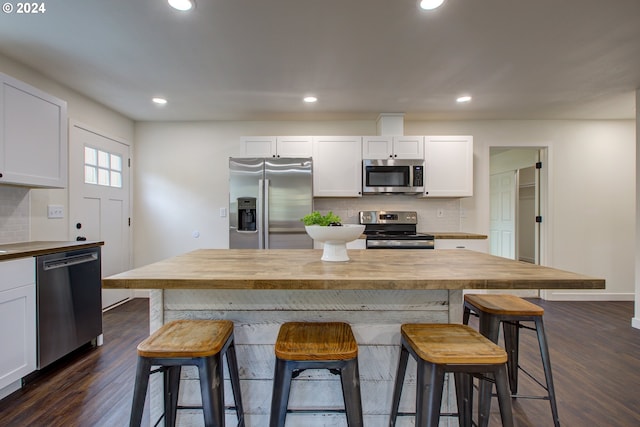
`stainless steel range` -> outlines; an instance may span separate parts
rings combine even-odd
[[[360,224],[365,224],[366,245],[367,249],[434,249],[434,235],[416,233],[417,223],[417,212],[413,211],[366,211],[360,212],[359,219]]]

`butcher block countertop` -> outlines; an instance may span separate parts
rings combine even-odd
[[[0,245],[0,261],[19,258],[44,255],[52,253],[81,249],[104,245],[104,242],[86,241],[32,241],[30,242],[15,243]]]
[[[335,290],[386,290],[401,289],[406,290],[455,289],[605,289],[605,280],[569,272],[511,260],[478,252],[458,249],[454,250],[349,250],[350,262],[321,262],[322,251],[309,249],[284,250],[216,249],[201,249],[122,273],[103,279],[103,288],[160,289],[282,289]]]

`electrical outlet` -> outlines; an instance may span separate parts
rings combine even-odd
[[[437,212],[437,217],[440,218],[444,217],[444,210],[442,209],[438,209]]]
[[[48,205],[47,208],[47,218],[51,219],[64,218],[64,206],[60,205]]]

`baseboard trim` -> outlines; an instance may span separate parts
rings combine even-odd
[[[134,298],[149,298],[149,290],[143,290],[138,289],[134,290]]]
[[[547,290],[542,292],[542,298],[551,301],[635,301],[635,293],[591,293],[569,292],[560,292]]]
[[[19,379],[9,384],[0,390],[0,399],[3,399],[18,390],[22,387],[22,381],[23,380]]]
[[[640,318],[636,317],[632,318],[632,327],[637,328],[635,329],[640,329]]]

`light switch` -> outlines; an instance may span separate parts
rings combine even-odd
[[[219,215],[222,219],[223,218],[227,216],[227,209],[225,207],[221,207],[219,211]]]
[[[48,205],[47,218],[52,219],[60,218],[64,218],[64,206],[60,205]]]

